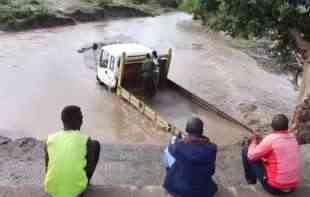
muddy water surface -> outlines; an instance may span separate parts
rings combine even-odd
[[[60,112],[64,105],[76,104],[81,106],[85,116],[83,130],[89,134],[103,141],[115,141],[127,143],[158,143],[165,142],[167,136],[156,131],[146,119],[125,103],[121,101],[96,84],[95,73],[90,61],[82,55],[77,53],[78,49],[95,41],[112,40],[125,40],[138,41],[151,47],[165,49],[170,47],[174,49],[170,78],[235,116],[240,115],[237,106],[241,103],[253,103],[259,106],[260,110],[270,114],[277,112],[289,112],[294,104],[296,93],[287,79],[283,77],[270,74],[257,68],[255,61],[243,53],[229,47],[220,35],[205,32],[203,28],[191,22],[191,16],[183,13],[173,13],[153,18],[144,18],[85,24],[74,26],[11,34],[5,33],[0,33],[0,134],[11,137],[33,136],[43,139],[50,133],[61,128]],[[228,130],[230,125],[225,125]]]

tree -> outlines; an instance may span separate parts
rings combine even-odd
[[[296,120],[300,118],[298,122],[302,123],[297,128],[299,133],[305,132],[308,135],[306,143],[310,143],[310,107],[304,107],[309,106],[310,100],[310,96],[307,101],[303,101],[310,93],[310,0],[199,0],[200,9],[196,9],[197,13],[204,22],[212,29],[225,32],[233,37],[241,37],[249,39],[254,38],[269,37],[274,41],[276,50],[283,56],[288,57],[301,57],[301,61],[303,65],[303,82],[300,91],[300,101],[302,104],[297,107],[298,114],[309,114],[305,116],[294,115]],[[187,2],[192,0],[183,0]],[[306,119],[300,117],[309,117]]]
[[[268,37],[275,41],[277,50],[285,57],[292,56],[296,56],[297,53],[302,57],[304,66],[304,78],[300,93],[300,98],[303,98],[310,93],[310,0],[200,0],[199,4],[201,8],[196,10],[206,24],[215,30],[223,31],[234,37],[241,37],[249,39],[251,38]]]
[[[201,8],[196,10],[206,24],[215,30],[223,31],[232,36],[235,37],[251,38],[268,37],[275,41],[277,51],[278,49],[283,56],[295,56],[299,53],[302,58],[304,66],[304,78],[300,93],[300,100],[309,94],[310,94],[310,0],[200,0],[199,7]]]

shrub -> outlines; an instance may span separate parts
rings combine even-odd
[[[0,22],[6,25],[7,26],[14,27],[17,22],[17,20],[25,20],[29,18],[37,17],[38,16],[40,17],[49,15],[49,11],[46,4],[45,5],[43,1],[37,0],[1,0],[0,7]]]
[[[148,3],[148,0],[132,0],[133,3],[138,4],[144,4]]]
[[[96,1],[93,0],[93,2],[97,3],[100,7],[104,7],[105,6],[113,3],[113,0],[94,0]],[[90,1],[92,0],[87,0]]]

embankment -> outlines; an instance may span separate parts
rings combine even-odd
[[[46,0],[16,0],[12,1],[8,1],[0,2],[0,30],[5,31],[19,31],[40,28],[44,28],[69,25],[74,25],[80,22],[84,22],[97,21],[105,19],[154,16],[170,10],[171,6],[177,7],[173,2],[175,1],[167,1],[166,3],[158,1],[148,4],[137,4],[130,2],[132,1],[124,2],[112,1],[108,3],[100,0],[91,1],[83,0],[77,0],[69,2],[73,0],[65,0],[62,2]]]
[[[157,145],[115,144],[108,144],[106,143],[101,145],[101,153],[99,162],[96,171],[92,180],[92,184],[97,185],[133,185],[142,187],[148,185],[161,185],[165,174],[164,168],[161,164],[162,154],[164,146]],[[16,140],[12,140],[1,136],[0,141],[0,185],[7,186],[35,185],[40,186],[43,184],[45,168],[44,161],[44,143],[32,138],[25,138]],[[227,186],[239,186],[245,184],[240,156],[240,145],[228,145],[230,146],[220,147],[217,159],[217,168],[215,177],[218,183]],[[303,163],[303,185],[310,183],[310,145],[306,145],[301,148]]]

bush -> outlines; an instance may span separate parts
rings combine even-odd
[[[94,2],[98,4],[98,6],[103,7],[107,5],[109,5],[113,3],[113,0],[87,0],[90,2]]]
[[[5,25],[10,27],[14,27],[18,20],[25,20],[29,18],[41,17],[45,17],[49,15],[49,11],[47,7],[42,1],[36,0],[1,0],[0,7],[0,22]]]
[[[157,0],[157,1],[161,6],[166,7],[171,7],[176,8],[178,5],[178,1],[176,0]]]
[[[148,0],[132,0],[133,3],[138,4],[144,4],[148,3]]]
[[[182,0],[180,3],[179,8],[180,6],[180,9],[191,12],[192,13],[199,8],[200,4],[200,0]]]

